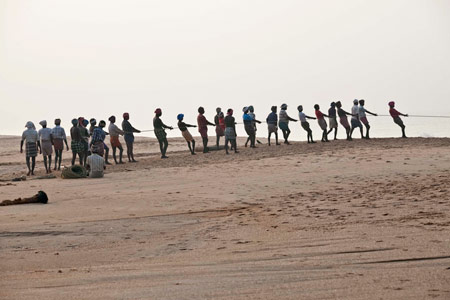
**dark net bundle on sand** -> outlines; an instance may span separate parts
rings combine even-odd
[[[85,167],[79,165],[75,165],[68,168],[66,168],[62,171],[61,176],[64,179],[71,179],[86,178],[87,176],[87,171]]]
[[[31,197],[27,198],[20,198],[13,200],[5,200],[1,202],[0,201],[0,206],[16,205],[21,204],[38,203],[47,204],[48,202],[48,197],[46,193],[40,190],[37,194]]]

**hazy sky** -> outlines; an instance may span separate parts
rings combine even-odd
[[[0,100],[3,119],[0,134],[21,134],[26,121],[52,120],[59,116],[67,128],[72,117],[106,119],[111,115],[121,116],[124,111],[130,112],[132,124],[142,129],[151,129],[154,109],[161,106],[164,120],[168,124],[176,125],[176,114],[185,113],[187,122],[195,122],[198,106],[205,106],[209,120],[213,118],[215,107],[232,108],[240,112],[243,106],[253,104],[260,119],[265,119],[272,105],[289,104],[289,114],[296,116],[296,105],[303,104],[309,114],[313,113],[312,104],[319,103],[326,109],[332,100],[342,100],[349,110],[353,98],[365,98],[367,109],[386,114],[388,100],[397,100],[399,111],[420,114],[450,114],[450,0],[313,1],[177,0],[152,1],[76,0],[0,0]]]

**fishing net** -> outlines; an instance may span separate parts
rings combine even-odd
[[[79,165],[75,165],[68,168],[63,169],[61,176],[64,179],[71,179],[86,178],[87,176],[87,171],[84,166]]]

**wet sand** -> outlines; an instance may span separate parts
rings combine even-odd
[[[43,189],[49,196],[49,203],[0,207],[0,271],[0,299],[450,299],[450,139],[420,138],[341,141],[311,145],[301,142],[288,146],[261,146],[256,149],[240,148],[241,153],[226,156],[223,150],[191,156],[181,139],[171,139],[167,160],[160,160],[155,140],[141,138],[136,145],[138,163],[109,167],[104,179],[63,180],[59,178],[16,182],[0,181],[1,200],[33,195]],[[18,153],[19,138],[0,137],[0,179],[5,180],[26,174],[23,154]],[[44,175],[42,161],[39,156],[37,176]],[[64,151],[66,166],[70,154]]]

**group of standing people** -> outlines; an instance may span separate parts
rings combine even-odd
[[[85,166],[89,169],[92,165],[103,166],[109,164],[109,147],[105,144],[106,136],[110,136],[113,157],[115,164],[123,164],[123,149],[119,136],[123,136],[126,143],[128,162],[136,162],[133,149],[134,139],[134,133],[142,132],[133,127],[129,121],[129,113],[124,113],[121,128],[116,125],[116,116],[110,116],[109,121],[108,132],[104,132],[107,123],[102,119],[98,124],[95,118],[88,120],[82,117],[72,120],[72,126],[70,130],[72,157],[72,166],[79,158],[79,164]],[[378,116],[365,108],[365,101],[355,99],[350,113],[344,110],[341,101],[331,102],[328,114],[322,113],[318,104],[314,105],[315,117],[306,115],[301,104],[297,107],[299,119],[302,127],[307,133],[307,143],[315,143],[308,120],[316,119],[322,131],[321,142],[329,142],[328,136],[334,129],[334,139],[337,140],[338,122],[346,129],[347,140],[351,141],[354,130],[359,129],[362,138],[369,139],[370,124],[367,118],[367,114]],[[69,150],[66,134],[60,119],[55,119],[55,128],[49,129],[45,120],[39,123],[42,127],[38,132],[31,120],[25,124],[27,129],[23,132],[20,148],[21,153],[25,143],[26,159],[29,175],[34,175],[35,159],[38,153],[42,153],[47,174],[52,172],[52,160],[53,148],[55,152],[54,170],[60,170],[64,146]],[[209,153],[208,140],[208,126],[215,126],[216,140],[216,148],[220,149],[220,138],[225,137],[224,149],[227,155],[231,149],[238,153],[236,138],[236,122],[233,109],[228,109],[225,115],[221,108],[217,108],[213,123],[208,121],[205,116],[205,111],[204,107],[198,107],[197,125],[188,124],[184,122],[184,114],[177,114],[178,128],[187,143],[191,154],[195,155],[195,140],[188,128],[198,128],[203,144],[203,153]],[[272,106],[266,121],[268,128],[268,145],[271,146],[271,137],[274,133],[276,145],[280,145],[278,138],[278,127],[282,132],[285,144],[289,145],[290,132],[289,123],[299,121],[290,117],[287,112],[288,104],[282,104],[277,115],[277,106]],[[250,148],[256,148],[256,138],[257,124],[263,123],[256,119],[255,111],[253,106],[247,106],[242,109],[243,113],[242,119],[245,130],[248,136],[245,147],[250,143]],[[162,118],[162,110],[157,108],[153,120],[154,132],[160,146],[161,158],[167,158],[168,143],[166,129],[175,129],[163,123]],[[401,127],[402,137],[406,138],[405,127],[400,116],[409,116],[398,112],[395,108],[395,102],[391,101],[388,105],[390,114],[397,125]],[[367,129],[364,136],[363,126]],[[325,117],[330,121],[328,126]],[[347,116],[351,116],[350,123]],[[91,170],[98,173],[99,170]]]

